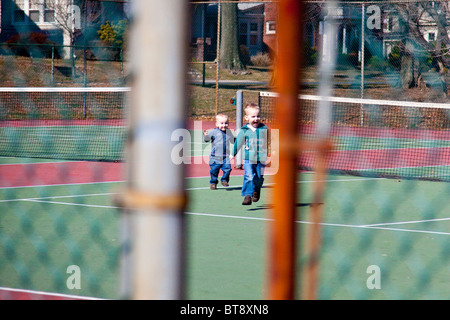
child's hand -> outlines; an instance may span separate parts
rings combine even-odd
[[[276,153],[276,151],[272,151],[271,154],[268,155],[266,162],[266,166],[269,167],[270,167],[272,162],[272,158]]]
[[[268,157],[265,162],[265,166],[268,167],[272,166],[271,165],[272,159],[271,161],[271,156],[268,156]]]
[[[206,142],[207,142],[211,141],[211,136],[210,138],[208,130],[204,130],[203,133],[203,141]]]

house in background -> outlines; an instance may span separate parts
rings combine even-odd
[[[43,1],[41,5],[37,1],[29,0],[1,0],[1,25],[0,42],[6,42],[13,36],[29,34],[35,32],[40,32],[45,33],[48,37],[56,42],[63,43],[63,34],[61,29],[57,27],[54,8],[48,8],[47,1]]]
[[[238,30],[239,44],[245,46],[252,56],[262,52],[269,52],[275,49],[276,29],[276,2],[272,3],[264,2],[259,3],[255,2],[251,3],[242,1],[238,5]],[[217,3],[205,3],[197,4],[193,3],[192,8],[191,46],[193,50],[192,56],[198,61],[211,61],[216,58],[218,15],[218,7]]]
[[[97,31],[101,25],[108,21],[117,21],[125,17],[126,8],[126,4],[120,2],[102,1],[90,0],[92,1],[78,0],[0,0],[1,23],[0,38],[0,42],[13,42],[25,38],[29,41],[43,41],[44,38],[53,43],[67,46],[82,41],[88,41],[97,39]],[[65,54],[69,53],[66,49]],[[32,39],[36,37],[40,39]]]
[[[256,55],[257,53],[265,51],[263,48],[264,45],[263,40],[264,12],[265,4],[243,3],[238,5],[238,20],[239,44],[247,47],[251,55]]]
[[[414,39],[414,35],[410,34],[406,22],[401,19],[401,14],[387,2],[380,5],[372,4],[373,9],[366,5],[364,14],[362,14],[362,4],[348,4],[340,3],[340,5],[328,11],[324,10],[318,15],[311,18],[305,22],[305,44],[307,48],[316,48],[318,58],[326,59],[328,51],[325,45],[324,31],[328,23],[335,23],[336,33],[335,51],[340,62],[346,61],[356,65],[361,61],[361,39],[364,39],[364,51],[365,63],[369,62],[369,58],[373,56],[385,59],[389,57],[393,48],[407,38]],[[435,20],[423,9],[418,22],[421,35],[426,42],[435,42],[438,36],[438,29]],[[439,12],[443,4],[440,2],[431,1],[420,3],[421,6],[430,6]],[[364,17],[364,23],[361,22]]]

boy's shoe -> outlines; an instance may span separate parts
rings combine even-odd
[[[246,195],[242,203],[242,205],[251,205],[252,203],[252,199],[250,195]]]
[[[252,201],[255,202],[259,201],[260,197],[260,192],[255,192],[257,191],[253,192],[252,197]]]
[[[230,186],[229,185],[227,181],[221,181],[222,186],[226,187]]]
[[[210,184],[210,189],[212,190],[216,190],[217,185],[215,184]]]

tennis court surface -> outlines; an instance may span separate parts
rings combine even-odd
[[[0,216],[1,246],[0,294],[2,298],[21,297],[63,299],[120,299],[120,256],[121,246],[120,231],[121,213],[114,200],[124,187],[124,164],[120,162],[70,161],[58,160],[2,157],[1,162]],[[450,234],[450,217],[445,199],[450,190],[449,183],[346,175],[331,175],[326,179],[327,190],[323,203],[323,245],[320,258],[319,299],[439,299],[450,296],[447,262],[448,238]],[[261,200],[251,206],[242,206],[240,192],[243,171],[234,168],[229,188],[209,189],[209,169],[206,163],[187,165],[186,190],[189,201],[186,209],[187,229],[186,299],[264,299],[267,277],[268,230],[271,220],[273,176],[268,168]],[[298,233],[298,271],[302,270],[305,260],[304,251],[311,225],[310,211],[313,204],[314,173],[304,172],[298,174],[298,193],[296,226]],[[80,288],[73,288],[75,284],[69,266],[79,266],[81,274]],[[192,151],[208,150],[208,145],[193,140]],[[382,270],[379,284],[371,278],[374,266]],[[381,287],[372,288],[371,282]]]
[[[328,152],[328,175],[319,182],[314,172],[317,155],[313,150],[304,150],[298,161],[295,228],[297,233],[296,255],[297,295],[305,281],[301,276],[310,260],[309,244],[313,229],[319,225],[321,234],[318,291],[318,299],[444,299],[450,296],[447,260],[450,231],[450,217],[448,209],[450,143],[446,110],[442,105],[426,105],[337,98],[331,101],[337,113],[333,115],[330,130],[333,148]],[[52,93],[60,99],[51,99],[43,89],[20,92],[20,97],[26,97],[28,111],[22,113],[19,99],[8,108],[0,127],[0,297],[4,299],[121,299],[121,262],[124,245],[122,234],[124,214],[116,201],[127,187],[125,140],[128,128],[123,115],[127,88],[71,90]],[[211,145],[202,141],[202,131],[214,127],[213,122],[195,121],[179,132],[190,139],[184,142],[185,186],[188,202],[185,209],[186,227],[186,263],[185,278],[187,299],[265,299],[268,293],[269,230],[273,222],[272,210],[275,166],[266,168],[262,199],[250,206],[242,206],[241,188],[244,170],[233,168],[229,187],[210,191],[208,157]],[[305,115],[299,134],[306,141],[315,139],[314,121],[318,97],[303,96]],[[274,93],[261,92],[259,101],[265,122],[276,132],[272,119]],[[318,184],[326,187],[324,197],[317,203],[316,190]],[[313,208],[323,208],[321,220],[317,222]],[[46,114],[45,102],[50,99],[54,113]],[[181,140],[174,132],[171,142],[177,147]],[[74,114],[68,111],[72,102],[79,107]]]
[[[321,234],[320,254],[316,264],[319,268],[318,299],[444,299],[450,296],[447,260],[450,231],[450,216],[448,209],[450,150],[447,110],[444,105],[334,98],[330,129],[332,148],[327,155],[327,176],[318,180],[314,172],[317,155],[313,149],[304,149],[298,160],[295,228],[297,235],[296,252],[297,295],[305,281],[301,276],[310,259],[308,247],[313,229],[319,225]],[[61,89],[51,94],[43,89],[26,89],[22,92],[0,92],[0,97],[21,96],[2,115],[0,130],[0,296],[4,299],[22,298],[65,299],[121,299],[121,262],[124,245],[122,233],[124,215],[117,202],[127,185],[126,139],[128,127],[123,115],[127,88]],[[266,168],[262,199],[250,206],[243,206],[241,194],[243,170],[233,168],[229,187],[210,191],[208,157],[211,145],[202,141],[202,130],[214,128],[214,122],[194,121],[168,138],[177,152],[183,135],[183,154],[178,154],[185,165],[185,190],[188,201],[185,208],[186,228],[186,261],[185,278],[187,299],[265,299],[268,293],[269,231],[273,221],[273,195],[275,166]],[[305,141],[314,141],[316,134],[313,123],[320,98],[301,96],[305,112],[299,134]],[[275,133],[277,129],[272,120],[274,94],[261,91],[259,100],[264,120]],[[316,200],[317,185],[325,186],[324,199]],[[322,207],[323,215],[318,223],[314,208]]]

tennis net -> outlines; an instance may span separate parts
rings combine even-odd
[[[127,95],[129,88],[108,87],[44,88],[31,87],[23,88],[8,88],[2,87],[0,91],[0,156],[49,158],[50,159],[78,160],[119,161],[123,160],[124,144],[126,135],[125,108]]]
[[[323,97],[308,95],[299,95],[302,114],[299,120],[301,130],[300,134],[303,139],[316,139],[316,112],[320,101],[326,99],[330,103],[332,117],[329,134],[334,143],[334,147],[329,156],[329,173],[404,179],[413,179],[443,181],[450,181],[450,110],[448,104],[348,98],[332,97]],[[273,124],[273,112],[277,94],[272,92],[259,92],[259,103],[263,120],[269,124]],[[314,169],[315,153],[305,151],[299,160],[299,168],[303,170],[310,170]]]

